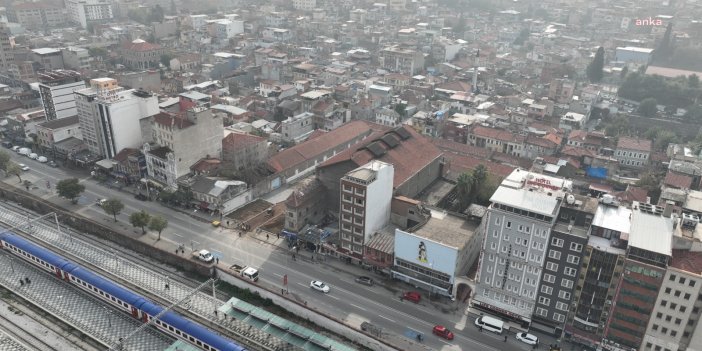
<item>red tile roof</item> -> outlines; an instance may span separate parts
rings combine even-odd
[[[349,149],[342,152],[322,163],[319,167],[327,167],[340,163],[350,161],[359,167],[373,160],[379,160],[394,165],[394,178],[393,183],[395,187],[402,185],[408,179],[442,155],[441,151],[431,143],[429,139],[416,132],[413,128],[400,127],[392,130],[376,132],[362,142],[353,146]],[[395,136],[399,143],[395,148],[380,139],[386,136]],[[375,156],[368,148],[371,144],[376,142],[377,147],[381,148],[385,153],[380,156]],[[409,134],[409,138],[403,140],[396,130],[403,129]]]
[[[651,152],[652,148],[652,144],[650,140],[644,139],[637,139],[626,137],[620,137],[617,145],[617,149],[635,150],[645,152]]]
[[[593,151],[584,148],[578,147],[569,146],[565,146],[560,153],[563,155],[571,156],[576,157],[582,157],[584,156],[593,157],[594,155]]]
[[[218,168],[221,164],[221,160],[217,159],[201,159],[193,165],[192,165],[190,169],[194,172],[201,173],[214,170]]]
[[[241,133],[231,133],[222,140],[224,150],[225,149],[236,149],[243,148],[263,142],[268,140],[265,138],[249,134]]]
[[[359,120],[350,122],[340,127],[311,140],[306,141],[291,148],[285,150],[271,157],[268,162],[269,167],[275,172],[281,172],[313,158],[330,150],[340,145],[347,143],[362,134],[368,134],[372,131],[382,126]]]
[[[696,252],[685,250],[672,250],[672,258],[669,265],[673,267],[678,269],[696,274],[702,274],[702,252]]]
[[[193,123],[187,119],[183,117],[179,117],[164,112],[160,112],[160,113],[154,116],[154,122],[160,124],[164,126],[171,126],[175,127],[179,129],[183,129],[193,125]]]
[[[327,131],[320,129],[316,129],[308,136],[307,141],[314,139],[327,133]]]
[[[127,160],[129,156],[140,153],[138,149],[130,148],[124,148],[117,154],[112,159],[118,162],[123,162]]]
[[[533,134],[529,134],[526,138],[525,143],[534,145],[539,146],[543,148],[549,149],[553,149],[557,148],[558,144],[551,140],[546,138],[546,136],[542,137],[537,136],[539,135]]]
[[[620,199],[621,201],[631,203],[634,201],[645,203],[647,200],[648,195],[648,191],[642,188],[630,185],[629,185],[625,191],[617,193],[616,197]]]
[[[123,50],[141,52],[157,50],[161,49],[161,45],[149,43],[145,41],[137,39],[131,42],[125,42],[121,45]]]
[[[675,173],[669,171],[666,175],[664,182],[664,184],[675,188],[682,189],[690,189],[693,181],[692,177],[686,175]]]
[[[514,134],[508,131],[480,126],[475,126],[477,127],[473,128],[472,134],[478,136],[495,140],[498,140],[506,142],[519,143],[523,143],[526,137]]]
[[[436,138],[431,141],[435,146],[444,151],[449,151],[468,156],[472,156],[486,159],[490,157],[491,153],[491,149],[482,148],[445,139]]]

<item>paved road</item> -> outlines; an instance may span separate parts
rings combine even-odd
[[[502,336],[486,332],[480,333],[473,325],[473,320],[464,315],[461,310],[455,314],[445,314],[425,301],[418,305],[400,301],[397,294],[381,286],[367,287],[354,283],[353,276],[329,264],[305,262],[301,260],[292,261],[289,255],[272,244],[266,244],[246,236],[240,238],[234,232],[221,228],[217,229],[206,223],[192,219],[182,213],[170,209],[153,202],[144,202],[134,199],[132,194],[111,189],[97,183],[89,177],[80,178],[87,190],[76,205],[54,194],[53,188],[58,180],[76,176],[76,172],[62,168],[55,169],[11,152],[13,159],[29,166],[31,170],[23,173],[23,178],[31,181],[39,187],[30,191],[85,216],[114,226],[118,226],[138,233],[141,229],[131,228],[128,222],[129,214],[145,209],[148,213],[160,215],[168,219],[169,225],[157,246],[172,249],[182,243],[187,247],[210,249],[224,263],[243,263],[260,268],[262,281],[278,288],[282,287],[283,275],[288,274],[288,290],[299,298],[307,301],[312,306],[356,326],[366,320],[382,328],[386,332],[401,335],[408,327],[426,334],[424,344],[432,349],[441,350],[530,350],[530,346],[517,341],[512,333],[508,337],[505,343]],[[99,198],[118,198],[126,205],[116,224],[94,201]],[[431,335],[431,328],[436,324],[442,324],[455,331],[456,339],[450,342]],[[314,279],[323,280],[331,286],[331,292],[325,295],[309,289],[309,282]],[[156,242],[156,233],[150,233],[141,238],[145,241]],[[19,186],[17,178],[13,176],[4,181]],[[47,179],[51,184],[51,190],[46,188]],[[542,345],[547,344],[543,339]]]

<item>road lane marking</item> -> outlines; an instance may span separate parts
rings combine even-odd
[[[332,295],[327,294],[328,297],[338,300],[339,300],[341,299]]]
[[[366,309],[360,306],[356,305],[352,303],[349,303],[350,305],[355,307],[361,310],[366,311],[367,311]]]
[[[394,320],[389,318],[382,315],[378,315],[378,317],[380,317],[394,323],[396,323],[396,321]]]
[[[270,273],[278,277],[284,277],[282,276],[284,275],[280,274],[274,272],[272,272]]]

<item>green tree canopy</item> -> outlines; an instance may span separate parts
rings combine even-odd
[[[160,216],[153,216],[150,220],[148,227],[151,230],[158,232],[158,240],[162,239],[161,238],[161,233],[168,225],[168,221],[164,218]]]
[[[688,87],[695,89],[701,88],[700,87],[700,78],[695,74],[693,74],[689,76],[687,81]]]
[[[17,163],[10,161],[6,167],[6,170],[5,170],[8,175],[14,175],[18,177],[20,183],[22,182],[22,178],[21,177],[22,171],[20,167]]]
[[[133,227],[138,227],[142,229],[142,234],[146,233],[145,227],[146,228],[150,222],[151,216],[143,210],[142,211],[133,213],[129,216],[129,220]]]
[[[71,200],[72,203],[76,204],[80,194],[84,192],[85,188],[84,184],[80,184],[78,178],[72,178],[59,181],[56,185],[56,189],[59,195],[67,199]]]
[[[588,65],[586,70],[586,74],[589,80],[594,83],[601,81],[603,77],[604,59],[604,47],[599,47],[593,59],[589,65]]]
[[[10,163],[10,155],[6,152],[4,150],[0,150],[0,170],[6,172],[8,167]]]
[[[636,183],[635,185],[644,189],[648,191],[648,194],[651,198],[651,203],[657,203],[661,193],[660,184],[660,179],[654,174],[649,172],[642,175],[640,179]]]
[[[638,108],[638,112],[642,115],[646,117],[652,117],[656,116],[657,110],[657,102],[655,98],[647,98],[643,100],[642,100]]]
[[[112,215],[114,219],[115,222],[117,222],[116,216],[120,214],[120,212],[124,209],[124,205],[120,200],[116,199],[109,199],[104,203],[102,205],[103,210],[109,215]]]

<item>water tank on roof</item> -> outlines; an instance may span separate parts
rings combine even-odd
[[[572,194],[567,194],[566,199],[567,204],[571,205],[575,204],[575,196]]]
[[[602,203],[607,204],[612,204],[614,200],[614,198],[612,195],[608,194],[604,194],[602,197]]]

